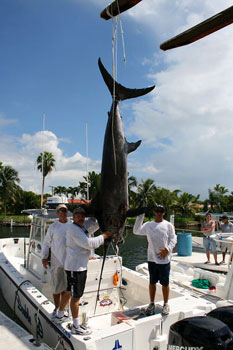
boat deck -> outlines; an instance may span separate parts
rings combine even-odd
[[[206,255],[203,250],[203,252],[197,252],[193,251],[191,256],[180,256],[176,253],[173,253],[172,257],[172,261],[178,262],[191,267],[196,267],[211,271],[225,273],[229,272],[228,271],[228,264],[215,265],[212,254],[211,255],[211,263],[207,264],[205,264],[206,259]],[[220,261],[222,256],[218,255],[218,256],[218,261]],[[227,258],[228,260],[228,255]]]

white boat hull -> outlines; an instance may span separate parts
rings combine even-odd
[[[97,313],[93,315],[96,298],[96,292],[102,259],[89,260],[88,277],[85,293],[82,299],[87,304],[80,307],[80,314],[86,311],[89,315],[89,324],[92,329],[92,335],[85,337],[71,334],[66,322],[62,324],[56,324],[51,318],[51,314],[54,308],[51,297],[51,293],[47,274],[43,275],[42,264],[35,260],[32,266],[41,272],[41,278],[30,270],[24,267],[24,247],[25,249],[24,238],[16,240],[12,239],[0,239],[0,285],[5,299],[15,313],[29,331],[36,337],[51,347],[58,349],[92,350],[115,349],[120,348],[130,350],[150,350],[156,347],[160,350],[166,350],[170,326],[177,321],[186,317],[203,315],[215,308],[216,301],[205,299],[201,299],[182,287],[172,283],[169,302],[171,309],[169,316],[163,316],[159,313],[152,316],[133,317],[127,316],[127,312],[134,312],[138,316],[140,310],[146,307],[148,302],[148,277],[140,273],[121,266],[121,259],[117,257],[108,257],[101,286],[100,299],[97,304]],[[116,269],[119,273],[120,279],[117,286],[113,285],[112,278]],[[156,296],[156,303],[162,304],[162,293],[159,284]]]

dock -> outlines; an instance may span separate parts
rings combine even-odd
[[[19,350],[30,350],[34,349],[35,350],[37,349],[42,350],[49,350],[50,348],[44,344],[43,343],[39,344],[36,342],[32,335],[31,335],[24,329],[0,311],[0,349]]]
[[[215,265],[213,256],[210,257],[211,263],[207,264],[205,264],[206,259],[206,255],[204,251],[202,252],[192,251],[192,255],[188,256],[180,256],[176,253],[172,253],[172,261],[173,261],[192,267],[199,268],[215,272],[225,273],[225,275],[228,271],[228,264],[225,264]],[[218,261],[221,261],[221,256],[222,255],[218,254]],[[226,261],[228,260],[229,256],[229,254],[228,253]]]

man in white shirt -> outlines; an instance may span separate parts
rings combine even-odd
[[[67,227],[70,223],[67,218],[68,211],[66,205],[61,204],[56,207],[56,213],[59,219],[59,220],[50,225],[47,232],[43,243],[42,250],[42,264],[47,270],[49,262],[48,260],[50,249],[51,251],[51,279],[53,291],[53,296],[55,308],[52,314],[52,318],[56,317],[60,306],[61,300],[63,297],[63,302],[68,303],[70,295],[66,290],[67,286],[67,281],[66,274],[64,270],[64,266],[66,250],[66,233]],[[60,316],[60,317],[64,317],[64,311]],[[65,316],[68,317],[68,315]]]
[[[71,330],[72,334],[86,335],[91,333],[91,331],[79,323],[79,300],[82,296],[84,292],[87,274],[87,266],[91,251],[93,248],[97,248],[103,244],[105,239],[109,237],[109,233],[104,233],[96,237],[90,238],[87,236],[98,230],[99,226],[96,220],[92,218],[85,219],[85,210],[80,207],[74,210],[73,215],[73,224],[68,226],[66,244],[66,251],[65,268],[67,275],[67,290],[72,295],[70,303],[70,306],[73,319],[73,324]]]
[[[147,315],[153,315],[155,311],[155,305],[154,303],[156,291],[156,283],[159,282],[162,286],[162,290],[164,302],[162,310],[162,314],[167,315],[170,310],[168,303],[170,287],[169,286],[170,264],[172,251],[175,245],[177,240],[174,227],[171,223],[163,219],[165,212],[163,205],[157,205],[154,210],[155,220],[150,222],[147,222],[143,224],[144,214],[138,216],[134,224],[133,233],[137,235],[143,235],[147,236],[148,244],[147,259],[148,257],[148,267],[150,278],[149,289],[150,303],[146,311]]]
[[[229,220],[228,216],[224,215],[222,218],[223,222],[220,226],[220,231],[224,233],[233,233],[233,225]],[[221,242],[222,260],[220,263],[221,264],[225,264],[225,259],[228,247],[227,243]],[[232,257],[231,255],[231,259],[232,261]]]

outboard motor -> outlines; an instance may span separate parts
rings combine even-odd
[[[181,349],[190,350],[220,350],[224,349],[231,350],[233,349],[233,339],[232,334],[228,326],[218,319],[206,316],[199,316],[197,317],[192,317],[184,319],[173,324],[170,328],[168,344],[167,350],[177,350]]]
[[[213,310],[206,315],[217,319],[221,321],[227,325],[233,333],[233,305],[228,306],[220,307],[219,307]]]

